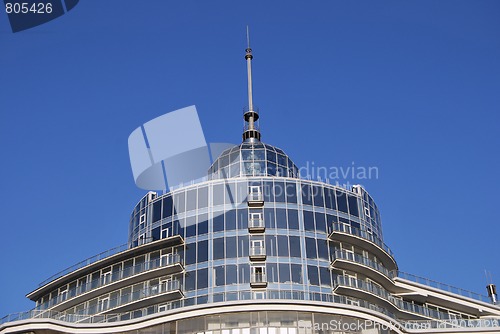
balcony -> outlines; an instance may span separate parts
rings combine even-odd
[[[247,201],[249,207],[262,207],[264,204],[264,200],[262,192],[252,192],[248,194]]]
[[[265,274],[261,273],[254,273],[256,274],[251,274],[250,285],[251,287],[256,288],[263,288],[267,287],[267,279]]]
[[[393,291],[396,288],[392,279],[397,273],[394,271],[390,271],[381,264],[359,254],[354,253],[341,250],[336,250],[334,254],[334,258],[331,264],[334,268],[352,271],[362,274],[381,284],[385,289]]]
[[[332,223],[332,231],[329,236],[330,240],[345,242],[358,246],[374,254],[382,263],[382,265],[390,271],[397,270],[397,265],[394,259],[394,255],[388,246],[383,243],[379,238],[368,232],[351,226],[347,224]]]
[[[181,258],[179,254],[170,254],[170,255],[139,264],[135,266],[126,268],[120,271],[112,272],[88,283],[68,290],[66,293],[58,295],[45,303],[38,306],[35,310],[42,310],[50,308],[57,311],[71,307],[78,304],[84,299],[89,299],[108,292],[119,289],[127,285],[131,285],[142,281],[165,275],[169,275],[181,272],[184,268],[181,262]]]
[[[251,261],[264,261],[266,260],[266,256],[265,247],[260,246],[256,247],[251,246],[249,250],[249,257]]]
[[[263,218],[250,218],[248,223],[248,227],[249,233],[261,233],[265,231],[265,226]]]
[[[335,281],[333,292],[340,294],[358,298],[377,304],[383,303],[385,307],[389,307],[395,310],[399,315],[403,313],[416,315],[420,318],[414,320],[423,319],[448,319],[449,317],[448,313],[436,310],[423,305],[411,303],[395,297],[389,292],[375,284],[362,280],[347,276],[338,276]]]

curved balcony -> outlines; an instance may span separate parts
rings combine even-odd
[[[341,250],[336,250],[334,254],[334,258],[331,265],[335,268],[352,271],[363,274],[363,275],[368,277],[381,284],[385,289],[393,291],[395,287],[392,278],[396,275],[396,271],[390,271],[382,265],[366,257],[364,257],[358,254]]]
[[[450,317],[447,313],[428,308],[428,307],[407,302],[401,299],[396,298],[390,293],[384,289],[374,284],[348,276],[338,276],[335,281],[333,292],[358,298],[377,304],[381,302],[386,306],[389,306],[399,313],[410,313],[414,316],[416,315],[424,319],[434,318],[435,319],[447,319]]]
[[[265,247],[257,246],[251,246],[249,250],[249,255],[250,261],[265,261],[266,259],[266,254]]]
[[[170,255],[123,269],[123,270],[111,273],[98,279],[91,281],[86,284],[70,289],[65,294],[61,294],[34,309],[38,310],[42,310],[50,308],[59,311],[69,308],[78,304],[84,300],[87,300],[114,290],[146,280],[158,277],[163,275],[167,275],[182,272],[184,268],[181,262],[181,258],[179,254],[170,254]]]
[[[77,313],[78,316],[92,316],[109,314],[113,312],[125,312],[152,305],[162,302],[167,302],[182,298],[183,296],[179,280],[166,281],[165,283],[134,291],[125,295],[121,295],[113,299],[101,297],[96,305],[91,306]],[[80,321],[85,322],[87,318],[81,318]]]
[[[265,228],[264,219],[260,218],[250,218],[248,222],[248,229],[250,233],[260,233],[265,231]]]
[[[351,244],[356,245],[374,254],[382,263],[384,267],[391,271],[398,269],[393,253],[388,246],[383,243],[379,238],[368,232],[351,226],[347,224],[333,223],[332,226],[332,231],[329,236],[329,239],[334,241],[347,242]]]

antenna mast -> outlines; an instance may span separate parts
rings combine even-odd
[[[245,58],[247,63],[248,102],[248,107],[244,109],[244,117],[245,123],[243,137],[243,141],[260,141],[261,135],[258,126],[255,122],[259,119],[258,108],[254,108],[253,103],[252,78],[252,70],[251,63],[253,58],[252,51],[250,44],[249,29],[247,25],[247,45]]]

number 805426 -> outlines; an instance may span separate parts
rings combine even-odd
[[[48,3],[6,3],[5,5],[7,15],[12,13],[16,14],[24,14],[28,13],[43,14],[48,14],[52,13],[52,3],[48,2]]]

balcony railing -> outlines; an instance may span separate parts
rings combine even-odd
[[[251,274],[250,281],[250,285],[254,287],[260,287],[264,286],[264,288],[267,284],[267,281],[266,274],[262,273],[258,273],[254,274]]]
[[[249,204],[256,203],[254,204],[261,203],[264,201],[262,192],[252,192],[248,194],[247,199],[247,201]]]
[[[124,251],[128,249],[128,244],[124,244],[108,250],[93,256],[89,258],[67,268],[53,275],[39,284],[40,287],[56,279],[76,270],[101,260],[108,257]]]
[[[96,314],[105,312],[113,309],[117,309],[123,306],[137,302],[144,299],[178,291],[180,295],[180,282],[177,280],[173,280],[164,283],[139,290],[133,291],[127,294],[121,295],[113,299],[101,299],[98,303],[91,306],[78,312],[77,315],[85,315],[90,316]]]
[[[437,319],[449,319],[449,314],[424,306],[407,302],[401,299],[395,297],[384,289],[374,284],[362,280],[347,276],[337,276],[335,283],[335,287],[340,286],[352,288],[371,293],[391,303],[399,310],[417,314],[426,317]]]
[[[404,272],[398,271],[397,273],[397,277],[417,283],[438,289],[456,294],[465,297],[488,303],[492,302],[488,296],[466,290],[439,282]]]
[[[494,317],[478,319],[450,319],[432,320],[406,320],[398,319],[395,314],[384,307],[369,302],[365,300],[339,295],[334,295],[328,294],[329,299],[324,300],[330,303],[340,304],[360,307],[384,314],[395,320],[402,328],[410,330],[419,330],[424,333],[427,330],[449,328],[489,328],[500,329],[500,317]],[[90,315],[85,315],[71,314],[53,311],[38,311],[34,310],[25,312],[10,314],[0,319],[0,325],[10,322],[16,321],[27,320],[35,318],[44,319],[53,319],[68,323],[108,323],[135,318],[139,318],[151,314],[161,312],[159,305],[155,305],[148,309],[148,313],[139,314],[134,311],[118,312],[106,314]],[[304,301],[321,300],[321,298],[315,298],[309,293],[300,291],[278,290],[267,290],[265,299],[272,300],[295,300]],[[195,305],[197,297],[188,298],[171,301],[161,305],[162,310],[169,310],[178,309],[187,305]],[[251,291],[246,290],[237,292],[237,300],[251,302],[253,298]]]
[[[381,248],[394,259],[394,254],[386,244],[382,242],[379,238],[372,234],[364,230],[351,226],[347,224],[333,223],[332,225],[333,231],[330,235],[335,232],[339,232],[354,235],[369,241],[375,244]]]
[[[265,258],[266,256],[266,254],[265,247],[256,247],[252,246],[249,250],[249,255],[251,259],[255,258],[256,259]]]
[[[264,219],[262,218],[250,218],[248,222],[248,228],[251,230],[258,230],[263,229],[265,228]]]
[[[34,310],[45,310],[58,304],[82,294],[102,287],[129,277],[141,274],[161,267],[165,267],[177,264],[181,264],[181,259],[179,254],[170,254],[169,256],[163,257],[139,264],[138,265],[126,268],[120,271],[111,272],[107,275],[101,276],[97,279],[90,281],[86,284],[75,287],[67,290],[67,292],[59,295],[42,304],[37,306]]]
[[[340,250],[336,250],[334,254],[334,259],[340,259],[359,264],[369,267],[377,271],[387,277],[391,279],[396,275],[397,271],[390,271],[379,263],[355,253]]]

